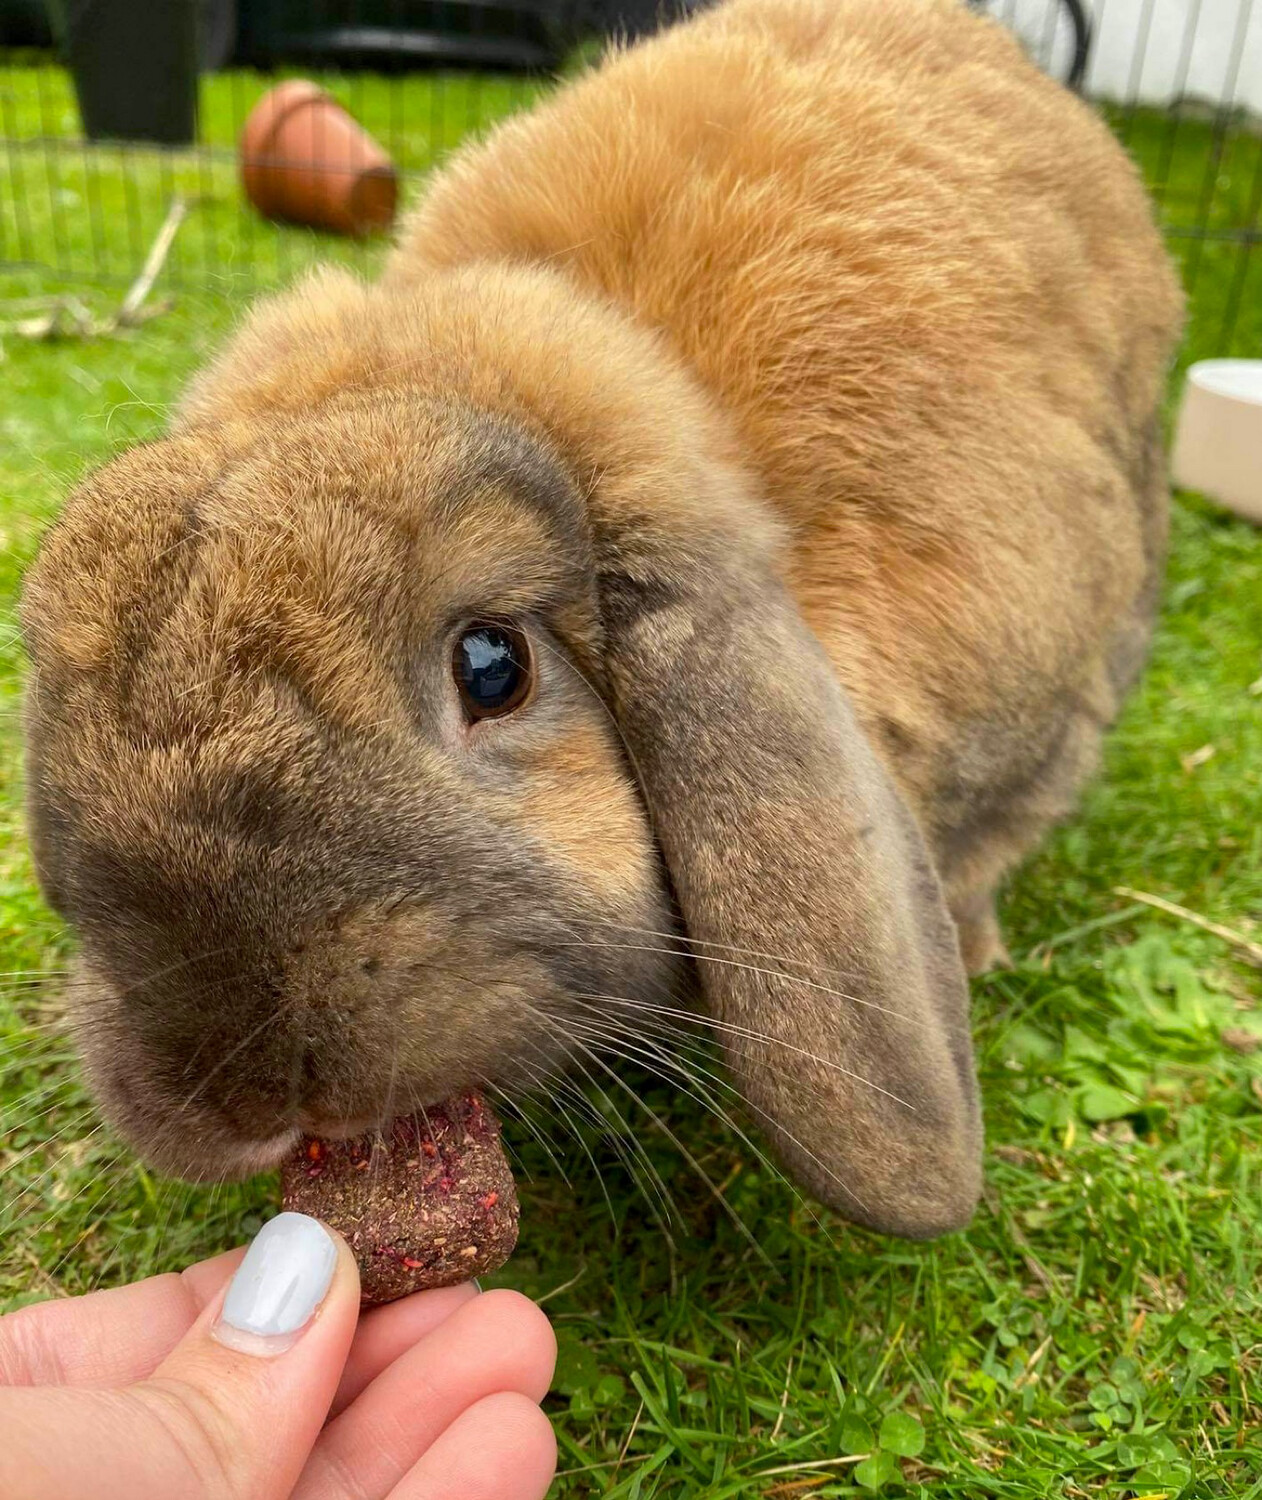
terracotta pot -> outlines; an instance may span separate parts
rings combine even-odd
[[[296,79],[282,83],[261,98],[245,123],[240,148],[243,187],[252,204],[266,217],[358,236],[386,230],[394,219],[397,197],[397,174],[387,154],[333,98],[311,81]]]

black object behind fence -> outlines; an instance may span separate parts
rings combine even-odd
[[[272,226],[255,215],[240,190],[236,144],[251,108],[280,77],[297,72],[315,78],[382,144],[398,168],[406,198],[429,169],[466,136],[533,100],[615,35],[638,37],[702,0],[648,0],[161,0],[42,0],[0,0],[0,47],[54,42],[57,50],[0,51],[0,272],[0,299],[134,280],[176,196],[192,208],[161,275],[167,285],[247,292],[287,277],[310,259],[375,257],[375,247]],[[1257,253],[1262,215],[1262,5],[1252,0],[968,0],[1018,32],[1041,67],[1098,102],[1143,169],[1200,310],[1190,347],[1196,353],[1262,353],[1262,256]]]

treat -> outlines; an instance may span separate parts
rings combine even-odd
[[[511,1172],[501,1144],[499,1120],[481,1095],[471,1091],[428,1109],[420,1116],[402,1116],[378,1133],[339,1142],[307,1137],[282,1169],[283,1207],[322,1219],[345,1237],[358,1261],[364,1305],[382,1304],[416,1291],[457,1283],[498,1268],[511,1254],[517,1239],[519,1208]]]

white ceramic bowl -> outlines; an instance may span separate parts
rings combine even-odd
[[[1200,491],[1253,521],[1262,523],[1262,360],[1224,359],[1199,362],[1190,367],[1177,423],[1171,472],[1177,485]]]

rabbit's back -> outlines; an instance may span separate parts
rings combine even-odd
[[[1157,405],[1179,318],[1179,295],[1136,172],[1102,123],[1080,102],[1036,71],[1002,27],[971,15],[955,0],[734,0],[619,57],[461,155],[434,181],[387,273],[398,282],[433,266],[499,258],[558,266],[659,332],[735,422],[747,459],[794,536],[794,586],[803,607],[948,860],[956,828],[985,815],[986,787],[1026,784],[1061,744],[1076,782],[1091,751],[1070,746],[1074,713],[1104,722],[1139,659],[1164,538],[1165,496],[1156,441]]]

